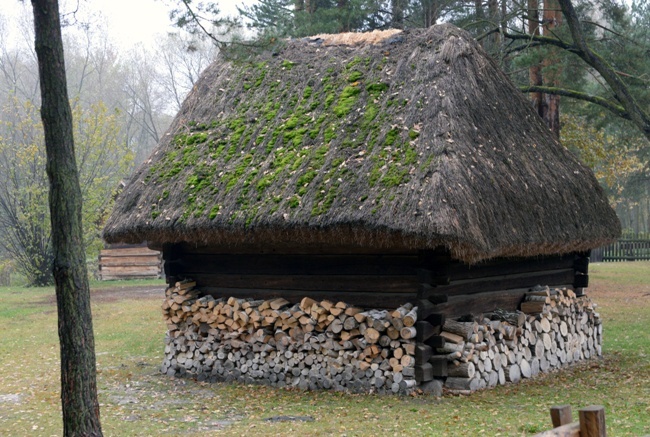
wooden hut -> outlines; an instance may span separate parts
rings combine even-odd
[[[127,244],[112,244],[101,250],[98,258],[99,274],[100,280],[152,279],[157,279],[162,277],[162,273],[161,252],[149,249],[145,243],[133,245]]]
[[[580,291],[587,285],[588,251],[618,237],[621,226],[591,171],[558,143],[519,91],[467,33],[447,24],[426,29],[315,37],[282,42],[280,47],[245,60],[220,58],[205,71],[156,150],[138,170],[120,196],[103,234],[108,242],[148,243],[163,252],[164,270],[170,285],[187,278],[195,281],[199,298],[284,299],[297,305],[304,298],[345,303],[363,308],[394,309],[407,302],[419,308],[419,329],[430,337],[442,319],[518,308],[527,290],[538,284]]]

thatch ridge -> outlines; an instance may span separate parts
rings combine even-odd
[[[368,45],[373,45],[382,43],[387,39],[396,35],[400,34],[403,30],[395,29],[388,29],[384,30],[374,30],[370,32],[349,32],[334,34],[320,34],[312,36],[306,39],[310,42],[326,45],[345,45],[349,46]]]
[[[467,33],[450,25],[438,25],[428,29],[405,31],[374,45],[323,45],[319,39],[290,40],[279,53],[265,53],[246,65],[220,59],[205,71],[155,152],[138,170],[119,198],[103,234],[108,241],[144,241],[234,245],[245,242],[343,243],[380,247],[429,248],[445,245],[458,258],[470,262],[497,256],[529,256],[587,250],[617,238],[621,227],[592,173],[554,139],[527,101]]]

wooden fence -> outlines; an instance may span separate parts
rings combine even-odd
[[[535,435],[534,437],[606,437],[605,414],[604,406],[591,406],[583,408],[579,410],[579,422],[572,422],[571,406],[567,405],[551,407],[550,412],[553,429]]]
[[[130,279],[161,278],[162,274],[162,270],[161,253],[147,248],[146,246],[122,246],[101,250],[99,258],[99,275],[101,280]]]
[[[650,239],[646,235],[644,239],[640,234],[623,238],[612,244],[592,250],[590,258],[592,262],[614,262],[631,261],[650,260]]]

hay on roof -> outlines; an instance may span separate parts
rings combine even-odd
[[[251,242],[270,245],[290,242],[421,249],[445,246],[458,258],[470,262],[498,256],[530,256],[587,250],[617,238],[621,226],[591,171],[558,143],[522,95],[467,33],[448,24],[430,28],[405,32],[376,44],[325,45],[318,39],[291,40],[276,53],[264,53],[246,64],[219,59],[205,71],[155,152],[138,170],[119,198],[103,234],[108,241],[192,242],[198,244],[236,245]]]
[[[387,30],[374,30],[370,32],[349,32],[337,34],[320,34],[307,38],[310,42],[319,42],[326,46],[331,45],[345,45],[349,46],[368,45],[376,45],[397,34],[403,33],[398,29],[389,29]]]

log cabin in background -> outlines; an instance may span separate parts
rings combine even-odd
[[[100,280],[152,279],[157,279],[162,277],[162,268],[161,251],[149,249],[146,244],[111,244],[100,251],[98,264]]]
[[[589,250],[616,239],[621,227],[591,171],[556,141],[526,100],[467,33],[447,24],[426,29],[322,36],[282,42],[276,49],[242,60],[238,54],[224,55],[205,71],[164,138],[119,197],[104,234],[108,242],[145,242],[162,251],[168,287],[163,309],[169,328],[162,371],[171,375],[192,374],[203,380],[259,381],[279,386],[405,393],[417,388],[438,393],[443,383],[450,389],[465,391],[529,377],[544,370],[600,353],[600,321],[592,303],[582,293],[587,284]]]

